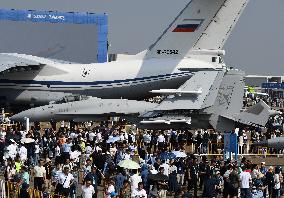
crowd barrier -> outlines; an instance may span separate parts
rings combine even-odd
[[[0,180],[1,196],[0,197],[3,198],[22,198],[21,193],[21,187],[16,184],[17,183],[9,182],[5,182],[4,180]],[[44,192],[38,190],[33,188],[29,188],[27,191],[29,195],[30,198],[43,198],[44,196]],[[52,192],[46,197],[53,198],[66,198],[68,197],[60,195]]]

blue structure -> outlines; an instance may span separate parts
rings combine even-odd
[[[98,26],[98,51],[97,58],[98,62],[102,63],[107,61],[107,45],[108,45],[107,41],[108,29],[108,16],[105,14],[86,13],[72,12],[68,12],[46,11],[22,10],[13,10],[15,9],[8,10],[4,9],[0,9],[0,20],[21,21],[33,22],[38,23],[60,23],[83,24],[93,24]]]
[[[235,160],[237,160],[238,154],[238,141],[237,134],[235,133],[227,132],[229,133],[224,133],[224,159],[232,158],[231,157],[232,153],[236,154],[234,156]]]

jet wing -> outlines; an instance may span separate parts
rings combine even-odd
[[[0,53],[0,72],[9,71],[10,71],[17,68],[30,69],[35,69],[40,67],[41,66],[45,65],[45,64],[35,60],[31,60],[33,59],[29,58],[33,56],[26,55],[22,55],[14,53]]]

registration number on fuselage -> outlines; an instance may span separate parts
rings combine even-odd
[[[157,54],[169,54],[167,55],[174,54],[179,54],[179,50],[167,49],[169,50],[157,50]]]

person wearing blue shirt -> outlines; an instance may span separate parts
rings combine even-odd
[[[62,146],[62,152],[63,150],[62,157],[64,162],[67,161],[65,160],[70,158],[70,154],[72,145],[72,139],[69,138],[67,143],[64,143]]]
[[[146,164],[145,163],[142,167],[141,176],[143,184],[146,188],[147,185],[147,180],[149,172]]]
[[[121,189],[123,188],[123,184],[126,179],[127,179],[125,175],[124,175],[120,172],[116,175],[115,179],[116,183],[115,181],[116,186],[115,184],[116,192],[118,192],[120,194]]]
[[[268,170],[265,166],[265,162],[261,162],[260,172],[265,175]]]

